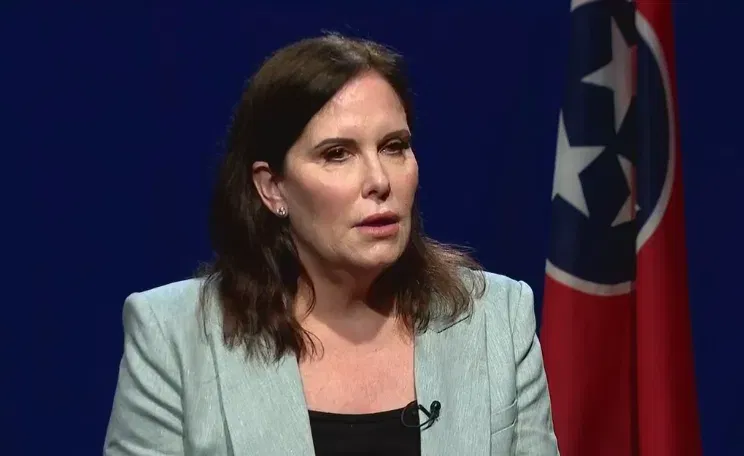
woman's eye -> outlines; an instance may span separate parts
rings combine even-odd
[[[396,140],[389,143],[384,147],[384,151],[393,154],[399,154],[409,149],[410,147],[410,142],[408,141]]]
[[[342,161],[347,158],[348,152],[344,149],[340,147],[335,147],[337,148],[332,148],[327,150],[324,154],[324,158],[329,161]]]

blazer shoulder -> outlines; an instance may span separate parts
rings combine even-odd
[[[124,317],[126,321],[128,315],[134,315],[153,320],[149,324],[159,326],[164,333],[181,332],[188,333],[198,329],[198,318],[200,314],[200,297],[204,280],[199,278],[192,278],[165,284],[152,288],[131,293],[126,299],[124,305]]]
[[[516,329],[515,325],[521,322],[520,314],[534,312],[534,297],[532,289],[526,282],[503,275],[487,271],[481,271],[485,280],[484,293],[475,299],[474,308],[475,312],[483,312],[487,317],[487,321],[505,328]]]

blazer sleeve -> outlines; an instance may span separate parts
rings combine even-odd
[[[104,456],[144,456],[183,455],[181,391],[181,378],[176,355],[148,302],[140,294],[132,294],[126,299],[123,312],[124,350],[119,369],[119,374],[103,450]]]
[[[540,343],[537,337],[533,292],[527,284],[520,281],[514,288],[511,310],[511,322],[516,364],[516,375],[518,415],[515,434],[516,438],[516,455],[559,455],[556,437],[554,432],[549,394]],[[515,294],[519,296],[515,300]]]

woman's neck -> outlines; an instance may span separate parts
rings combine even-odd
[[[308,278],[301,278],[299,284],[294,306],[297,317],[305,329],[320,337],[320,333],[332,333],[355,344],[365,343],[391,331],[396,331],[399,325],[395,314],[393,299],[389,299],[373,303],[370,290],[375,278],[371,275],[362,280],[349,274],[337,273],[330,277],[326,274],[322,275],[311,275],[308,270]],[[307,280],[312,280],[312,289]]]

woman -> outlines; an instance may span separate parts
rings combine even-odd
[[[532,292],[526,284],[482,271],[468,255],[424,237],[416,204],[418,168],[411,144],[411,105],[400,57],[376,43],[330,35],[294,43],[271,56],[251,79],[238,106],[214,197],[211,227],[216,260],[201,277],[130,295],[124,305],[125,348],[104,450],[105,455],[393,455],[558,454],[551,418],[548,391],[535,329]]]

